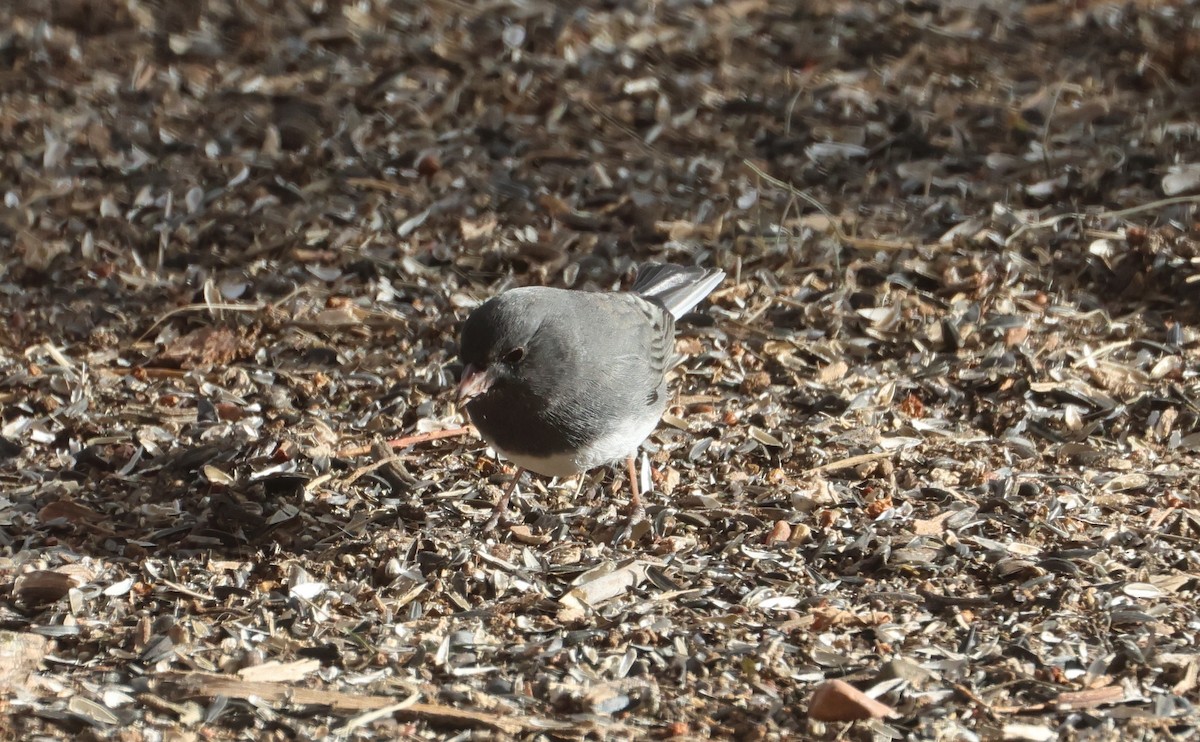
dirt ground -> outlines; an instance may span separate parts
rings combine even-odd
[[[153,740],[418,739],[1147,739],[1199,735],[1200,669],[1200,3],[778,0],[399,1],[369,0],[50,0],[0,3],[0,710],[0,738]],[[532,284],[604,290],[627,286],[638,264],[650,260],[723,267],[730,277],[681,329],[672,408],[644,449],[652,476],[649,526],[614,544],[628,495],[622,474],[601,469],[579,481],[526,480],[511,526],[481,530],[510,470],[484,447],[454,407],[456,330],[472,306],[507,287]]]

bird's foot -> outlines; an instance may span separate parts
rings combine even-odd
[[[622,526],[618,528],[611,542],[613,546],[630,541],[636,543],[652,530],[652,525],[646,516],[645,506],[642,500],[635,457],[631,455],[627,459],[627,466],[628,478],[631,494],[628,512],[628,518]]]
[[[488,520],[484,522],[480,529],[481,533],[490,533],[496,531],[502,526],[506,527],[512,525],[513,521],[509,519],[506,512],[496,509],[492,513]]]
[[[510,501],[516,489],[521,476],[525,471],[519,468],[501,495],[494,508],[492,514],[482,527],[481,531],[485,533],[494,531],[502,524],[507,526],[512,524],[507,515]]]
[[[638,502],[635,507],[631,507],[627,517],[617,529],[610,543],[614,546],[628,542],[637,543],[652,531],[653,525],[646,515],[645,508]]]

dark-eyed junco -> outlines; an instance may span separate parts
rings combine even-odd
[[[640,518],[641,509],[632,456],[657,425],[667,405],[666,374],[676,361],[674,350],[674,321],[691,310],[724,279],[724,271],[663,264],[647,264],[640,268],[630,292],[592,292],[542,287],[513,288],[475,308],[463,326],[459,354],[465,366],[457,396],[484,439],[521,469],[556,477],[570,476],[625,458],[629,463],[634,514]],[[521,471],[499,501],[493,521],[503,512]]]

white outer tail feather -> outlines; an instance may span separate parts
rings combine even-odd
[[[704,269],[696,267],[650,263],[640,268],[631,289],[635,293],[647,298],[652,298],[661,303],[674,318],[678,319],[689,312],[721,283],[725,276],[724,271],[717,269]]]

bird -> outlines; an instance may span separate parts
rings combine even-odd
[[[483,439],[519,469],[497,503],[486,528],[494,527],[505,512],[515,486],[525,470],[549,477],[567,477],[626,459],[631,489],[631,523],[645,517],[634,466],[636,451],[658,424],[668,403],[666,374],[680,360],[675,352],[674,323],[710,294],[726,276],[723,270],[649,262],[640,267],[629,291],[598,292],[538,286],[509,289],[481,304],[471,312],[460,330],[459,355],[464,367],[456,393],[459,409],[464,409]]]

